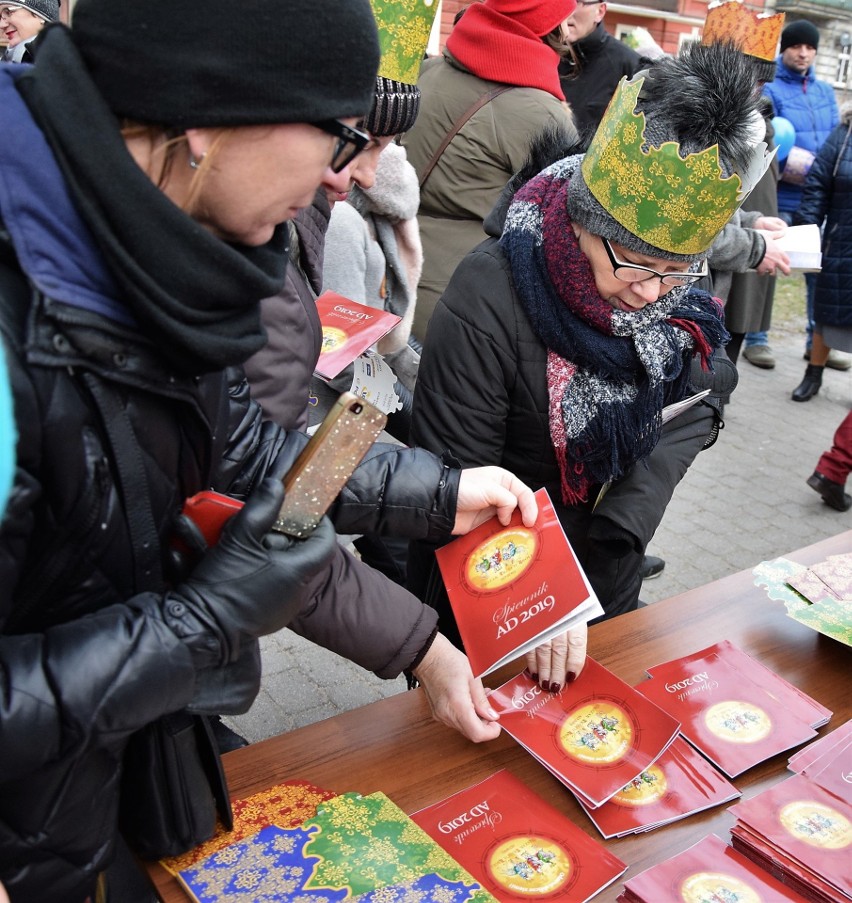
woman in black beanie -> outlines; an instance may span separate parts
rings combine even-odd
[[[438,717],[479,741],[500,732],[466,661],[437,633],[434,614],[410,596],[384,607],[369,575],[337,543],[327,518],[308,539],[294,542],[270,531],[284,497],[280,480],[307,438],[263,421],[249,394],[240,364],[264,343],[258,302],[281,288],[287,259],[284,223],[361,150],[367,138],[354,127],[373,99],[380,48],[368,1],[245,0],[240,5],[242,56],[234,55],[223,0],[78,0],[73,29],[54,23],[43,31],[36,67],[0,67],[0,96],[6,127],[0,152],[0,335],[9,365],[19,436],[15,480],[0,532],[0,876],[13,902],[77,903],[96,898],[133,902],[133,893],[108,887],[109,866],[119,847],[119,826],[132,845],[154,857],[194,845],[213,830],[213,795],[184,792],[172,795],[150,773],[138,732],[165,738],[165,716],[204,735],[203,714],[245,712],[257,692],[260,674],[257,637],[287,626],[388,678],[409,669],[424,683]],[[501,468],[462,472],[425,452],[376,447],[333,508],[334,526],[345,533],[386,530],[426,539],[465,531],[498,510],[505,520],[521,500],[526,520],[536,516],[531,491]],[[217,542],[192,568],[167,552],[185,498],[210,487],[246,501]],[[187,801],[202,828],[177,835],[178,822],[147,821],[140,808],[149,801]],[[338,36],[333,53],[316,49],[332,31]]]

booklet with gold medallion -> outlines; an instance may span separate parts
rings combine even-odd
[[[519,512],[515,512],[508,526],[503,526],[496,517],[438,550],[436,556],[463,642],[475,676],[483,676],[557,634],[604,613],[565,535],[546,490],[536,491],[539,514],[533,527],[524,526]]]
[[[626,871],[626,864],[572,823],[568,817],[541,798],[508,771],[502,770],[481,782],[413,814],[411,818],[502,903],[523,903],[530,900],[570,901],[584,903]]]

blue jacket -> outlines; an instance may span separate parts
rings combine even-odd
[[[817,280],[814,315],[816,323],[852,328],[852,110],[844,111],[843,121],[832,132],[820,150],[813,164],[803,191],[802,201],[794,217],[794,222],[821,224],[825,218],[822,269]]]
[[[833,90],[829,84],[815,77],[813,67],[804,75],[785,66],[780,55],[776,59],[776,74],[775,81],[764,84],[763,93],[772,100],[776,115],[788,119],[796,131],[795,145],[809,151],[817,152],[839,120],[838,108]],[[793,213],[799,205],[803,187],[781,181],[778,185],[778,199],[779,211]],[[783,175],[783,162],[781,168]]]

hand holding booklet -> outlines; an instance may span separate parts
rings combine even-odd
[[[532,527],[525,527],[517,510],[505,528],[496,517],[438,550],[436,556],[464,645],[475,676],[481,677],[566,630],[603,614],[603,610],[565,535],[546,490],[541,489],[535,494],[540,514]]]

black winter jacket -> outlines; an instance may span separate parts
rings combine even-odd
[[[800,205],[794,217],[794,224],[814,223],[820,226],[825,219],[822,253],[822,268],[817,277],[814,318],[817,323],[852,328],[852,218],[852,108],[845,108],[840,124],[834,129],[820,149],[808,175]]]
[[[16,267],[11,247],[5,239],[0,242],[0,329],[7,353],[20,432],[17,478],[0,534],[0,788],[0,876],[15,900],[71,903],[84,897],[111,854],[123,744],[131,733],[162,714],[181,709],[195,698],[199,680],[183,642],[161,620],[145,615],[136,601],[144,590],[160,594],[166,588],[156,557],[133,554],[127,520],[142,505],[150,506],[162,547],[184,498],[206,487],[244,497],[261,476],[285,470],[305,439],[262,420],[239,368],[200,377],[178,377],[163,365],[154,348],[129,330],[94,314],[52,302],[30,288]],[[412,663],[434,629],[435,614],[409,596],[406,605],[382,604],[370,585],[375,576],[339,548],[331,567],[316,579],[316,594],[292,628],[383,676],[395,676]],[[427,453],[379,446],[346,487],[332,512],[337,528],[346,533],[389,530],[423,538],[447,536],[454,518],[457,474]],[[121,455],[104,425],[103,393],[120,401],[137,455],[132,465],[149,494],[126,505],[115,464]],[[207,698],[212,711],[248,707],[260,676],[254,672],[237,701],[225,685],[223,698]]]

